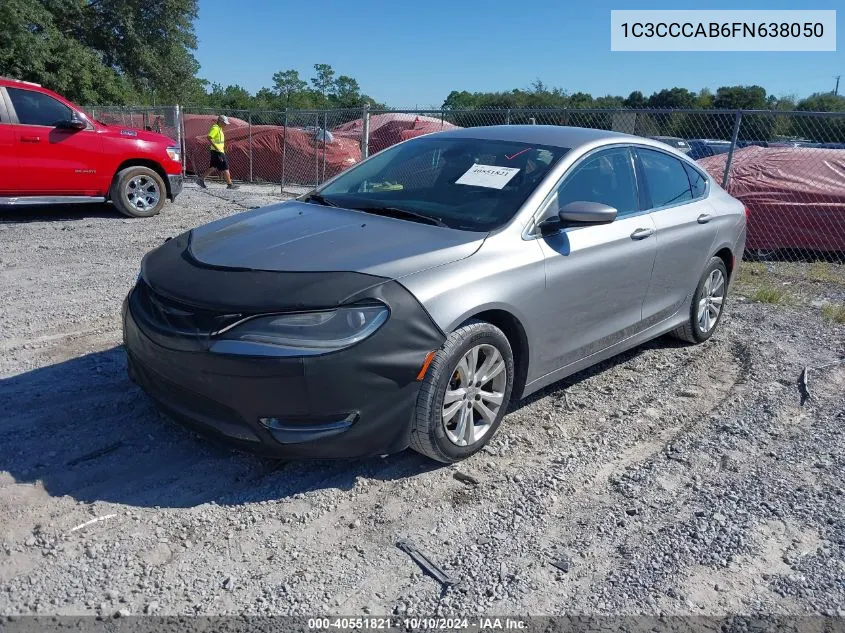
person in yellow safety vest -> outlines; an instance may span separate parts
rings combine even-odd
[[[210,143],[210,168],[197,180],[197,184],[203,188],[207,188],[205,180],[210,175],[212,171],[217,170],[222,176],[227,184],[227,189],[239,189],[238,185],[233,184],[229,169],[228,162],[225,152],[225,136],[223,128],[229,124],[228,118],[224,115],[220,115],[210,129],[207,136]]]

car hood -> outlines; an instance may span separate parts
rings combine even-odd
[[[204,265],[226,268],[292,272],[339,271],[357,272],[395,279],[430,268],[450,263],[470,256],[479,248],[487,234],[428,225],[406,220],[379,216],[351,210],[295,201],[289,201],[223,219],[197,228],[191,232],[190,249],[192,257]]]
[[[100,124],[109,136],[131,140],[141,141],[148,143],[171,146],[178,146],[179,142],[163,134],[150,131],[111,125]]]

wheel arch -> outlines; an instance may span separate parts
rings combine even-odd
[[[515,377],[511,395],[511,402],[521,400],[527,378],[530,356],[528,338],[524,327],[520,319],[510,311],[502,308],[488,308],[479,310],[472,314],[463,316],[461,320],[452,330],[456,329],[470,321],[483,321],[495,326],[503,332],[509,343],[514,357],[514,373]]]
[[[732,250],[727,246],[723,246],[714,253],[714,257],[720,258],[724,263],[727,270],[729,282],[732,278],[735,265],[735,258]]]
[[[172,200],[172,192],[168,175],[160,164],[153,160],[140,158],[134,158],[123,161],[116,169],[112,178],[112,185],[114,184],[120,172],[127,168],[134,167],[146,167],[151,169],[157,173],[162,179],[164,183],[167,198]],[[111,186],[109,189],[109,198],[111,193]]]

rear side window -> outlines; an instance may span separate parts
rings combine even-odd
[[[59,122],[71,119],[72,112],[70,108],[50,96],[29,90],[8,87],[7,91],[20,124],[28,125],[54,126]]]
[[[638,203],[636,181],[630,154],[628,148],[616,148],[599,152],[586,159],[567,177],[558,189],[558,204],[560,208],[572,202],[598,202],[615,208],[620,216],[638,211]]]
[[[681,160],[661,152],[645,149],[638,149],[637,152],[640,159],[647,188],[651,202],[650,208],[657,208],[682,203],[693,198],[690,185],[690,181]]]
[[[706,191],[707,181],[703,174],[691,166],[686,163],[682,163],[683,166],[687,173],[689,180],[693,198],[698,198],[704,196]]]

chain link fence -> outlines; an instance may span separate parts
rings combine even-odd
[[[338,110],[250,111],[170,106],[151,108],[88,108],[89,114],[107,123],[160,131],[182,143],[186,174],[203,175],[209,168],[208,130],[220,113],[229,117],[230,124],[226,131],[226,150],[233,179],[244,182],[272,184],[288,195],[303,193],[375,153],[415,136],[451,129],[483,126],[527,124],[589,127],[651,137],[691,156],[746,207],[748,216],[747,258],[754,260],[743,266],[736,286],[753,299],[775,303],[806,302],[822,307],[835,321],[845,322],[845,159],[845,113],[649,109],[639,110],[617,109],[371,110],[367,108]]]
[[[177,141],[181,146],[182,136],[182,114],[180,106],[129,107],[121,106],[90,106],[82,109],[89,115],[96,120],[108,125],[118,126],[124,128],[150,131],[162,134]]]

